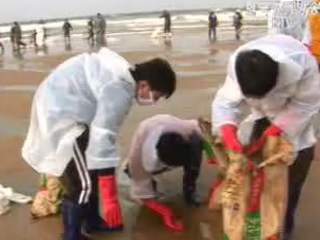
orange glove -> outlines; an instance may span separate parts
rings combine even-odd
[[[227,124],[222,126],[221,125],[220,129],[222,136],[222,140],[225,147],[228,150],[242,152],[242,146],[237,137],[237,127],[233,125],[229,124]]]
[[[166,227],[175,231],[182,231],[184,228],[183,224],[180,222],[175,222],[174,220],[174,216],[172,212],[168,207],[157,200],[155,199],[143,199],[142,201],[145,206],[152,211],[157,214],[161,216]]]
[[[275,125],[273,124],[271,124],[265,131],[263,135],[266,137],[267,136],[280,136],[282,132],[282,130]]]
[[[101,199],[102,203],[103,215],[102,217],[106,223],[106,224],[110,229],[110,230],[114,229],[115,230],[122,229],[123,225],[122,216],[120,207],[119,202],[117,197],[117,193],[115,180],[115,176],[111,175],[112,176],[108,175],[109,176],[99,176],[98,178],[98,182]]]

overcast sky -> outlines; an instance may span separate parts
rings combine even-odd
[[[16,20],[19,21],[52,18],[67,17],[96,14],[98,11],[104,14],[111,13],[135,12],[148,11],[153,11],[165,9],[182,9],[205,8],[227,7],[234,6],[243,6],[246,0],[0,0],[0,23],[9,22]]]

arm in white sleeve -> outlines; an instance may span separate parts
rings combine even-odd
[[[288,139],[293,139],[300,136],[301,134],[311,123],[313,115],[319,111],[320,103],[320,77],[317,66],[314,59],[312,60],[313,66],[305,73],[303,77],[298,83],[296,93],[290,100],[283,111],[274,119],[273,123],[281,129],[288,137]]]
[[[217,128],[225,124],[238,125],[240,122],[243,115],[246,104],[242,93],[239,85],[237,82],[234,71],[234,57],[231,57],[228,68],[228,74],[225,82],[221,89],[219,89],[214,100],[212,104],[212,118],[213,128]]]
[[[101,169],[115,167],[117,166],[119,158],[116,147],[116,139],[118,131],[131,107],[134,94],[134,87],[130,83],[123,81],[115,80],[105,85],[99,92],[97,102],[97,108],[96,115],[90,127],[90,131],[89,144],[86,153],[87,160],[89,169]]]
[[[152,173],[153,169],[150,169],[149,166],[158,161],[154,141],[149,141],[147,137],[145,140],[145,136],[150,134],[149,130],[146,131],[143,124],[140,124],[132,139],[130,153],[128,157],[128,161],[129,173],[132,181],[131,188],[131,195],[133,199],[146,199],[155,198],[156,194],[153,187],[152,178]],[[154,132],[150,129],[152,135],[154,135]],[[145,162],[146,163],[151,163],[146,166]]]
[[[310,24],[309,20],[307,20],[305,28],[303,37],[302,41],[303,45],[304,43],[305,45],[310,47],[311,43],[311,35],[310,28]]]

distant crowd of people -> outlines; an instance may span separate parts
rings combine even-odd
[[[211,41],[215,41],[217,40],[217,36],[218,18],[216,12],[210,10],[208,19],[209,25],[209,34],[208,32],[209,40]],[[241,10],[238,10],[234,13],[233,18],[233,24],[235,31],[235,38],[236,40],[240,40],[241,36],[241,32],[243,24],[243,16],[240,11]]]
[[[106,45],[105,35],[106,31],[106,21],[102,14],[98,13],[95,19],[92,16],[89,20],[87,24],[87,33],[86,39],[91,47],[96,45],[100,47]],[[30,37],[30,44],[34,45],[35,49],[42,48],[46,48],[46,40],[48,36],[44,21],[40,21],[38,26],[32,30]],[[23,36],[21,27],[18,22],[14,22],[11,28],[10,33],[10,39],[12,47],[12,52],[18,52],[22,49],[26,48],[27,43],[23,41]],[[66,48],[71,48],[71,38],[73,27],[69,20],[66,18],[62,26],[62,31]],[[4,46],[0,41],[0,54],[4,54]]]
[[[106,33],[106,27],[107,27],[105,18],[99,13],[98,13],[95,20],[92,18],[90,18],[87,24],[87,38],[86,38],[90,46],[94,46],[95,44],[99,46],[104,46],[106,43],[105,35]],[[73,31],[73,27],[70,22],[66,19],[63,25],[64,40],[67,46],[71,44],[71,31]]]
[[[215,11],[211,11],[209,12],[208,21],[208,36],[210,41],[215,41],[218,39],[217,38],[218,17]],[[240,40],[241,36],[241,32],[243,24],[243,16],[240,10],[236,10],[236,11],[233,16],[233,24],[235,31],[235,38],[236,40]],[[165,35],[166,36],[170,36],[172,35],[171,28],[172,21],[171,19],[171,15],[169,11],[165,10],[160,17],[160,18],[164,18],[164,26],[163,31]]]
[[[106,46],[106,37],[105,39],[107,25],[104,17],[100,14],[99,12],[95,18],[91,17],[87,24],[87,33],[86,39],[91,47],[98,46],[96,47]],[[30,42],[37,49],[41,47],[46,48],[47,30],[44,25],[45,21],[40,21],[39,26],[32,31],[30,38]],[[27,44],[21,39],[23,38],[20,24],[18,22],[14,22],[10,32],[10,38],[13,52],[18,51],[22,48],[26,48]],[[209,30],[208,35],[210,41],[217,41],[217,36],[218,18],[216,12],[210,10],[208,19],[209,25]],[[69,20],[66,18],[62,26],[62,31],[66,48],[67,49],[71,49],[71,38],[73,27]],[[243,17],[240,11],[238,9],[233,16],[233,25],[235,29],[235,38],[239,41],[243,22]],[[160,16],[160,18],[164,18],[164,26],[163,31],[165,36],[170,36],[171,38],[172,32],[171,27],[172,23],[170,11],[165,10]],[[0,41],[0,54],[4,54],[4,46]]]

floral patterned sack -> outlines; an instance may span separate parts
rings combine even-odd
[[[219,139],[211,135],[211,127],[209,123],[199,119],[199,124],[205,139],[205,148],[212,146],[211,150],[205,150],[209,156],[213,154],[217,158],[218,169],[219,173],[213,184],[209,194],[209,209],[214,210],[222,210],[223,220],[223,240],[279,240],[283,225],[286,208],[288,185],[288,165],[292,163],[293,157],[292,145],[282,137],[269,137],[257,148],[257,142],[244,149],[246,154],[230,152],[225,151]]]
[[[62,200],[62,196],[63,192],[62,187],[60,183],[56,177],[41,175],[40,180],[40,187],[38,192],[35,197],[30,211],[32,218],[36,219],[57,214],[60,213],[61,204]]]

